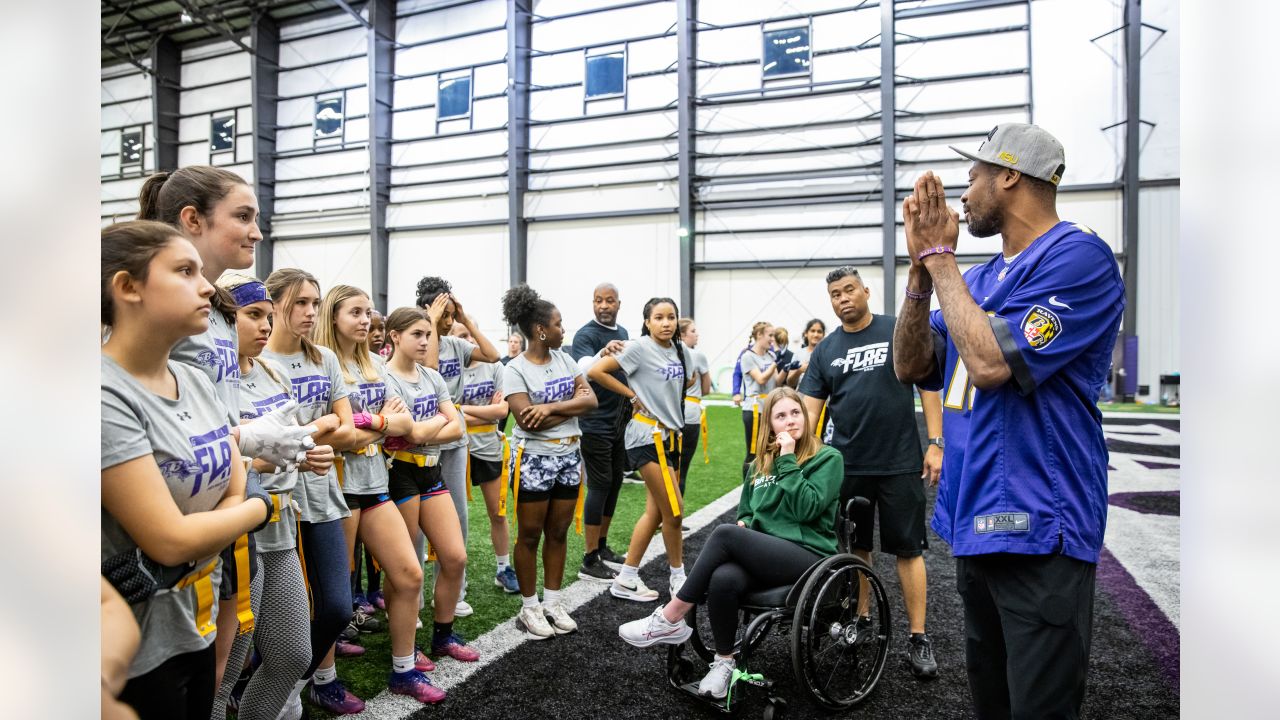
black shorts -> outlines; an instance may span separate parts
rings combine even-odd
[[[344,493],[344,498],[349,508],[363,511],[391,501],[389,492],[381,493],[359,494],[352,494]]]
[[[235,554],[235,545],[234,543],[221,550],[222,567],[219,585],[219,600],[229,600],[238,593],[238,566]],[[258,572],[258,563],[256,545],[254,533],[248,533],[248,553],[250,577]]]
[[[471,484],[474,486],[493,481],[501,477],[503,467],[503,463],[501,459],[495,460],[490,460],[482,459],[471,456],[469,459]]]
[[[430,496],[449,492],[439,465],[419,467],[416,463],[394,460],[389,472],[389,497],[398,505],[414,496]]]
[[[627,448],[626,452],[628,461],[632,467],[638,470],[648,463],[659,463],[656,446],[652,444],[647,444],[642,446],[633,448]],[[673,474],[678,477],[681,466],[681,457],[678,441],[675,449],[669,450],[665,453],[667,464]]]
[[[925,495],[919,471],[895,475],[846,475],[841,489],[840,507],[844,507],[850,497],[861,496],[871,501],[870,507],[856,506],[853,515],[856,526],[854,548],[869,551],[873,549],[874,513],[879,507],[880,532],[880,551],[904,558],[920,556],[928,546],[925,528]]]

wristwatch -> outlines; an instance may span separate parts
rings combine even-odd
[[[929,438],[928,443],[929,445],[936,446],[940,449],[944,449],[944,437],[936,437],[934,438]]]

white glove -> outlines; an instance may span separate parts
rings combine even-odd
[[[252,422],[239,426],[239,445],[243,456],[263,460],[286,472],[294,470],[300,462],[305,460],[307,450],[316,446],[311,436],[318,430],[314,424],[299,426],[295,415],[298,405],[296,401],[291,400],[276,410]]]

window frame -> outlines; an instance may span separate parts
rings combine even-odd
[[[119,157],[121,173],[127,168],[131,169],[135,167],[140,170],[145,166],[147,148],[146,143],[146,125],[138,125],[131,127],[120,129],[119,150]],[[139,159],[135,161],[126,160],[124,143],[126,134],[137,133],[139,137]]]
[[[313,96],[312,117],[312,131],[311,135],[313,149],[317,147],[335,145],[343,147],[346,143],[347,115],[347,103],[346,90],[338,94],[326,97],[327,93],[320,93]],[[334,133],[321,136],[317,135],[319,121],[318,117],[320,104],[337,100],[341,118],[338,130]]]
[[[435,106],[436,134],[440,135],[440,127],[442,123],[454,122],[466,120],[468,130],[473,129],[474,106],[475,100],[475,78],[474,67],[465,70],[437,73],[436,78],[437,82]],[[447,82],[451,83],[466,80],[468,89],[466,109],[465,113],[446,116],[441,116],[442,104],[442,85]]]
[[[592,48],[584,50],[583,67],[584,71],[583,80],[583,91],[584,103],[621,98],[624,98],[624,108],[628,92],[629,54],[629,46],[625,44],[619,49],[612,49],[603,51],[599,48]],[[590,61],[595,58],[611,57],[610,56],[620,55],[622,60],[621,79],[622,91],[595,95],[590,95],[588,91]]]

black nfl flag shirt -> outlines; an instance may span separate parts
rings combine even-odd
[[[893,475],[922,470],[923,458],[915,417],[913,386],[899,381],[893,369],[892,340],[896,320],[894,316],[874,315],[871,323],[860,332],[850,333],[839,327],[825,337],[813,351],[808,369],[798,389],[801,394],[828,401],[827,415],[834,423],[834,433],[830,444],[843,453],[846,475]]]

